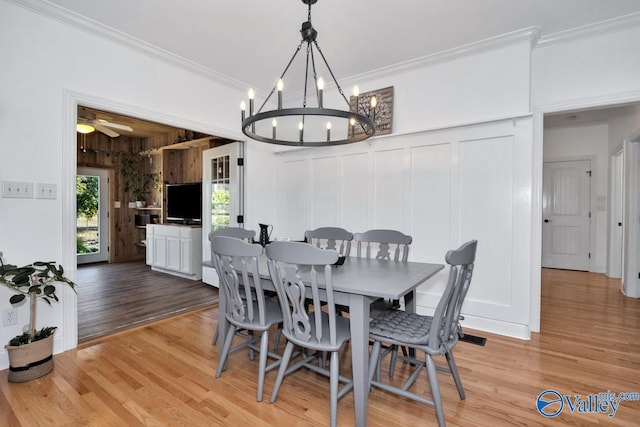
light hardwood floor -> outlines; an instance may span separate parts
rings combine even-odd
[[[83,344],[79,349],[56,355],[54,372],[30,383],[13,384],[7,383],[7,371],[0,371],[0,426],[152,425],[229,426],[328,425],[328,381],[312,372],[302,370],[286,378],[276,404],[267,403],[276,372],[267,373],[264,402],[255,402],[256,362],[249,361],[245,353],[235,353],[221,378],[215,378],[218,350],[210,344],[217,317],[217,309],[204,309]],[[454,350],[468,399],[460,401],[449,374],[439,373],[447,423],[451,426],[574,425],[637,426],[640,415],[640,401],[622,402],[614,418],[601,414],[577,414],[565,409],[557,418],[545,419],[535,409],[536,396],[545,389],[554,389],[563,394],[584,396],[610,390],[614,392],[640,392],[640,300],[622,297],[618,280],[610,280],[599,274],[543,270],[542,331],[526,341],[467,330],[489,338],[485,347],[462,342]],[[433,408],[376,390],[370,395],[369,426],[415,426],[436,425]],[[354,425],[352,394],[339,401],[338,425]],[[346,353],[341,356],[345,374],[350,371],[350,355]],[[424,375],[416,386],[427,393],[428,385]],[[396,376],[401,377],[405,370],[399,365]]]

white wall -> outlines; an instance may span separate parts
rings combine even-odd
[[[590,249],[591,255],[589,271],[604,273],[606,269],[607,257],[607,221],[609,169],[608,126],[605,122],[570,126],[545,128],[544,135],[544,161],[585,160],[591,160],[592,177],[591,182],[591,206]]]
[[[0,247],[6,262],[22,265],[37,260],[56,260],[62,263],[71,279],[75,277],[75,243],[72,218],[66,218],[62,212],[73,212],[75,172],[75,102],[78,98],[94,100],[98,107],[110,107],[123,113],[231,138],[240,136],[237,105],[243,94],[238,90],[218,82],[207,76],[87,33],[6,2],[0,1],[0,144],[0,181],[18,181],[52,183],[57,185],[58,198],[54,200],[0,198]],[[77,340],[76,301],[73,293],[61,288],[62,303],[40,307],[38,325],[59,325],[54,344],[55,353],[74,346]],[[22,305],[18,310],[19,325],[0,329],[0,344],[22,332],[22,325],[28,322],[28,308]],[[0,312],[9,306],[9,291],[2,287],[0,291]],[[0,370],[8,366],[6,352],[2,347],[0,351]]]

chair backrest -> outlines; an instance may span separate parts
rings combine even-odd
[[[384,259],[398,261],[408,261],[409,248],[412,241],[412,237],[395,230],[375,229],[360,233],[355,233],[353,239],[356,243],[357,251],[356,256],[359,258],[363,257],[368,258]],[[377,246],[377,253],[373,254]],[[393,256],[390,252],[393,251]]]
[[[232,237],[240,239],[245,240],[250,243],[252,243],[256,233],[254,230],[248,230],[243,228],[237,227],[226,227],[224,228],[220,228],[209,233],[208,237],[211,242],[214,236],[221,236]]]
[[[214,264],[219,277],[220,287],[225,299],[225,315],[228,321],[241,326],[245,324],[253,324],[256,318],[261,326],[266,325],[265,298],[260,279],[258,258],[263,252],[263,248],[259,245],[249,243],[237,238],[225,236],[214,236],[211,242]],[[255,313],[255,307],[259,308]]]
[[[477,240],[472,240],[465,243],[455,250],[448,251],[445,257],[446,262],[451,266],[447,285],[435,311],[429,337],[428,346],[434,350],[444,347],[451,348],[458,340],[460,312],[472,278],[477,246]]]
[[[307,243],[323,249],[328,249],[337,250],[341,256],[350,256],[351,246],[351,242],[354,234],[342,228],[334,227],[321,227],[314,230],[309,230],[304,233]]]
[[[333,296],[332,271],[332,264],[338,260],[338,253],[333,250],[323,250],[307,243],[293,242],[272,242],[266,248],[270,275],[275,286],[283,313],[283,333],[288,340],[298,345],[313,344],[318,344],[328,339],[331,345],[335,345],[337,341],[336,326],[336,310]],[[321,320],[324,307],[328,315],[328,328]],[[326,294],[326,304],[322,304],[321,296]],[[313,326],[310,320],[314,316]]]

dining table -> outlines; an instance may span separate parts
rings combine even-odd
[[[416,308],[415,289],[445,267],[441,263],[410,262],[351,257],[347,257],[342,265],[334,266],[332,273],[335,303],[349,307],[354,405],[356,425],[362,427],[367,425],[369,382],[369,338],[370,304],[378,298],[397,300],[404,300],[404,309],[409,312],[415,312]],[[268,271],[266,255],[259,258],[259,272],[264,289],[275,290]],[[225,337],[228,326],[225,316],[225,301],[221,291],[219,297],[219,316],[218,329],[219,337]],[[222,345],[224,338],[217,341]]]

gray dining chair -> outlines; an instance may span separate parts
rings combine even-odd
[[[354,233],[354,242],[356,242],[356,256],[359,258],[363,257],[398,262],[406,262],[408,259],[410,246],[412,242],[412,237],[396,230],[384,229],[374,229],[364,232]],[[383,313],[389,310],[394,310],[400,308],[400,300],[388,300],[383,298],[379,298],[372,303],[370,307],[370,316],[374,318]],[[390,354],[391,356],[389,375],[392,376],[394,371],[397,358],[397,346],[391,344],[382,354],[381,359]],[[402,351],[405,356],[408,354],[406,350],[403,346]]]
[[[244,240],[249,243],[253,243],[256,232],[253,230],[248,230],[243,228],[237,227],[222,227],[224,228],[219,228],[209,233],[208,238],[210,242],[212,241],[214,236],[221,236],[232,237]],[[212,340],[212,345],[216,345],[218,338],[218,331],[217,327]]]
[[[412,242],[412,237],[396,230],[380,229],[375,229],[353,234],[356,244],[356,255],[359,259],[360,257],[406,262],[408,259],[410,246]],[[371,316],[374,317],[381,312],[401,307],[398,300],[390,301],[382,299],[377,299],[371,306]]]
[[[305,367],[330,378],[330,413],[331,427],[336,425],[338,400],[354,387],[351,380],[339,374],[339,352],[343,345],[350,340],[350,319],[336,315],[332,277],[333,264],[338,260],[338,253],[333,250],[323,250],[307,243],[293,242],[273,242],[266,247],[270,275],[277,292],[283,314],[283,334],[287,340],[280,367],[271,396],[271,403],[275,402],[285,376]],[[303,358],[292,366],[289,366],[295,346],[315,352]],[[330,370],[325,369],[322,356],[325,352],[330,354]],[[339,390],[339,382],[346,384]],[[321,295],[326,295],[325,301],[321,301]]]
[[[264,379],[266,372],[278,366],[280,362],[279,355],[269,352],[269,330],[272,326],[280,324],[283,320],[282,311],[278,303],[264,296],[260,276],[258,258],[263,254],[263,248],[259,245],[248,243],[236,238],[221,236],[216,236],[211,240],[212,254],[220,282],[220,289],[225,299],[225,313],[219,315],[224,315],[229,327],[220,354],[216,377],[220,377],[227,364],[230,353],[247,347],[259,351],[259,367],[257,397],[257,402],[262,400],[264,385]],[[244,335],[244,341],[235,347],[231,347],[239,329],[260,333],[260,337],[249,334]],[[267,367],[267,357],[277,359]],[[261,345],[255,346],[259,338]]]
[[[371,339],[374,343],[371,353],[369,376],[372,388],[379,388],[419,402],[434,406],[439,426],[445,426],[445,419],[437,374],[437,369],[451,373],[461,400],[466,398],[453,354],[453,349],[457,343],[461,334],[460,315],[463,303],[471,282],[477,247],[477,240],[472,240],[462,245],[457,249],[448,251],[445,258],[450,267],[448,283],[432,317],[398,310],[389,311],[372,320],[369,327]],[[426,353],[424,362],[415,358],[410,362],[416,368],[401,387],[382,382],[378,362],[382,342],[408,347]],[[409,390],[425,365],[432,396],[431,400]],[[444,355],[449,368],[435,366],[434,357],[438,355]]]
[[[332,249],[337,251],[342,256],[349,257],[351,250],[351,242],[354,234],[343,228],[335,227],[321,227],[314,230],[307,230],[304,235],[306,242],[315,246],[325,249]]]

